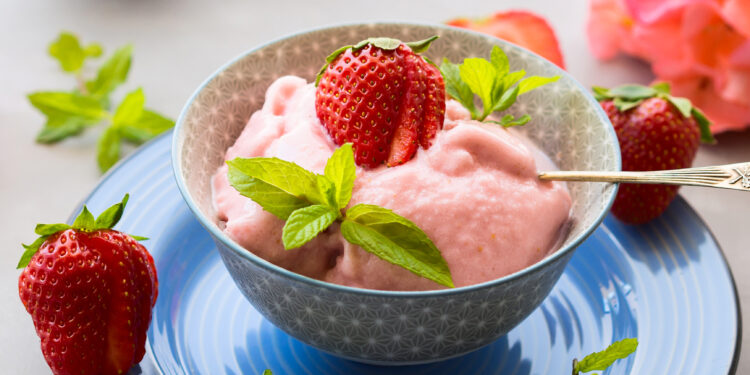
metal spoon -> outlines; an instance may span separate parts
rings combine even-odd
[[[602,182],[681,185],[699,186],[730,189],[744,191],[750,191],[750,162],[715,166],[643,172],[623,171],[619,172],[605,171],[552,171],[539,173],[539,178],[543,180]]]

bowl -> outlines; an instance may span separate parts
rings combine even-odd
[[[512,70],[525,69],[529,75],[561,75],[558,82],[519,97],[511,112],[532,114],[534,121],[520,129],[563,170],[620,170],[618,141],[607,116],[586,89],[558,67],[529,51],[489,36],[447,26],[394,23],[375,23],[336,26],[299,33],[255,48],[226,64],[203,83],[188,101],[177,122],[173,140],[172,161],[179,190],[197,219],[211,234],[224,263],[238,287],[256,309],[275,325],[300,341],[338,356],[374,364],[415,364],[447,359],[475,350],[501,337],[523,320],[541,303],[558,280],[575,249],[600,223],[610,207],[616,192],[616,185],[601,183],[569,183],[572,200],[572,226],[561,247],[541,261],[516,273],[481,284],[445,290],[406,292],[370,290],[337,285],[302,276],[268,262],[240,246],[221,231],[212,203],[210,178],[222,163],[225,150],[233,144],[253,112],[262,106],[266,89],[277,78],[291,73],[312,81],[328,54],[343,45],[352,44],[371,36],[386,36],[408,41],[440,35],[425,55],[435,62],[446,57],[455,63],[472,56],[487,57],[493,45],[501,47],[509,57]]]

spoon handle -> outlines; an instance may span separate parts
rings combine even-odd
[[[750,192],[750,162],[739,163],[725,165],[669,170],[640,172],[628,171],[558,171],[540,172],[539,179],[546,180],[601,182],[680,185],[699,186],[739,190]]]

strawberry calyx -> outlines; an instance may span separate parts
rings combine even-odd
[[[340,55],[347,50],[351,48],[353,52],[360,50],[369,44],[384,50],[395,50],[402,44],[406,45],[415,53],[421,53],[427,50],[433,41],[439,38],[438,36],[433,36],[423,40],[411,42],[403,42],[397,39],[384,37],[372,37],[361,41],[353,45],[342,46],[326,57],[326,62],[319,71],[316,77],[315,83],[315,87],[317,87],[323,75],[330,64],[332,62]],[[435,64],[423,57],[430,64],[435,65]]]
[[[64,223],[46,224],[37,224],[35,228],[35,233],[40,236],[30,245],[22,244],[25,250],[17,266],[17,270],[26,267],[33,256],[39,249],[42,244],[52,235],[58,232],[70,229],[74,229],[83,232],[93,232],[99,230],[111,229],[118,223],[121,218],[130,195],[126,194],[120,202],[113,205],[104,211],[97,217],[95,218],[85,205],[80,213],[74,221],[73,225],[69,225]],[[146,240],[146,237],[130,235],[137,240]]]
[[[670,103],[686,118],[693,117],[698,125],[701,136],[701,142],[711,144],[716,142],[710,130],[711,123],[703,113],[696,107],[694,107],[689,99],[680,97],[675,97],[670,94],[670,85],[666,82],[658,82],[650,86],[646,86],[631,84],[622,85],[611,89],[597,86],[592,87],[592,89],[595,99],[599,101],[611,100],[615,107],[621,112],[625,112],[636,107],[647,99],[655,97],[662,98]]]

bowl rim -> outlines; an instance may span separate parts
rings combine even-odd
[[[407,26],[428,27],[440,29],[457,30],[493,41],[493,43],[518,48],[549,65],[561,76],[566,77],[583,93],[585,98],[594,104],[595,111],[602,122],[610,124],[607,131],[615,147],[615,162],[616,170],[621,170],[621,161],[619,144],[615,131],[607,115],[589,91],[569,73],[535,53],[517,45],[489,35],[462,28],[439,24],[396,21],[376,21],[372,22],[356,22],[324,25],[285,35],[254,47],[238,55],[222,65],[201,83],[186,102],[175,123],[171,147],[171,164],[177,186],[185,202],[203,227],[216,239],[243,258],[266,270],[309,286],[370,297],[407,298],[416,298],[446,296],[475,292],[487,288],[491,288],[523,277],[528,274],[538,271],[574,250],[599,226],[610,210],[620,185],[616,183],[609,194],[605,207],[597,216],[590,225],[567,244],[536,263],[508,275],[481,283],[460,287],[422,291],[397,291],[360,288],[331,283],[299,274],[276,265],[256,255],[251,251],[241,246],[230,238],[200,210],[190,193],[184,180],[181,159],[180,135],[184,132],[187,113],[201,92],[216,78],[229,68],[248,56],[264,48],[305,34],[356,26]]]

